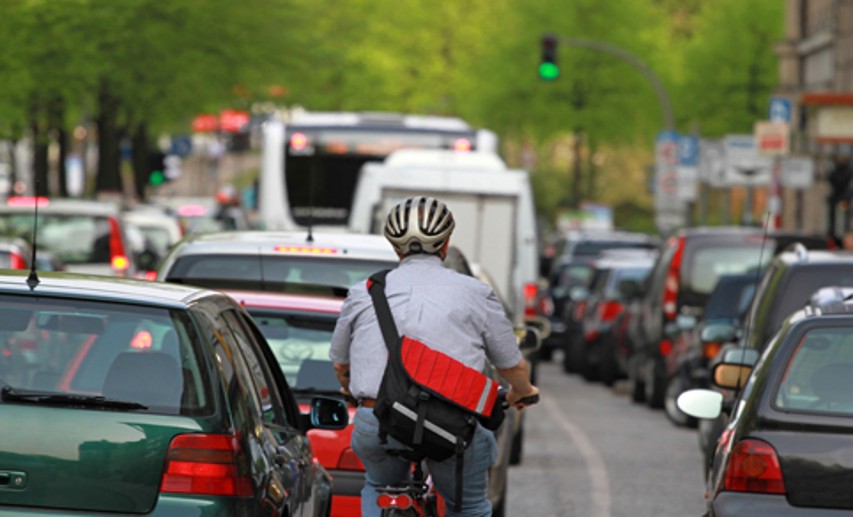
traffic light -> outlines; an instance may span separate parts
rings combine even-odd
[[[559,69],[556,55],[557,51],[558,39],[554,34],[546,34],[541,38],[542,58],[538,70],[538,74],[541,79],[548,80],[555,80],[559,75]]]
[[[152,186],[158,186],[163,184],[167,181],[166,174],[166,156],[163,152],[159,151],[150,151],[148,158],[148,184]]]

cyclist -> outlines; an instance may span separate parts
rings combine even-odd
[[[384,232],[400,259],[399,266],[387,274],[385,290],[394,319],[401,334],[418,340],[480,371],[488,359],[510,384],[506,401],[520,408],[526,406],[519,399],[536,395],[540,392],[530,381],[526,362],[520,352],[512,325],[492,290],[479,280],[455,272],[442,266],[455,224],[451,212],[443,202],[433,198],[419,196],[407,199],[392,208],[387,217]],[[343,306],[333,335],[330,353],[343,392],[358,400],[351,446],[366,467],[366,483],[361,493],[362,517],[379,517],[376,488],[407,481],[411,466],[410,462],[388,451],[395,448],[392,437],[383,445],[373,408],[387,361],[387,352],[366,283],[361,282],[352,287]],[[491,515],[491,505],[486,498],[489,468],[496,459],[497,451],[494,434],[479,425],[471,444],[465,451],[461,513],[453,513],[456,463],[454,457],[441,462],[426,460],[437,490],[448,503],[448,516],[487,517]]]

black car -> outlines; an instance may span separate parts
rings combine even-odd
[[[666,359],[667,381],[664,407],[667,417],[676,425],[693,427],[698,423],[679,410],[676,403],[677,397],[685,390],[709,386],[708,368],[709,363],[718,353],[724,343],[720,339],[720,330],[713,331],[723,325],[732,327],[722,335],[726,337],[732,336],[738,331],[754,297],[756,286],[760,278],[760,271],[721,276],[710,296],[699,319],[688,317],[681,332],[673,339],[673,352]]]
[[[845,251],[810,250],[799,244],[794,244],[774,258],[763,275],[757,288],[747,316],[736,340],[741,346],[761,352],[789,315],[809,301],[809,295],[826,285],[853,286],[853,252]],[[699,444],[707,463],[726,422],[726,416],[722,415],[716,420],[702,420],[699,424]],[[733,325],[728,332],[735,337]],[[729,325],[725,323],[717,323],[717,327]],[[717,329],[718,333],[725,334],[724,329]]]
[[[718,517],[751,515],[796,516],[853,515],[853,500],[850,496],[850,483],[853,478],[853,460],[849,452],[853,447],[853,303],[850,299],[851,290],[834,287],[820,291],[801,309],[788,316],[760,354],[755,348],[734,347],[727,349],[713,373],[717,388],[736,391],[737,395],[730,403],[717,391],[701,390],[686,392],[679,400],[680,409],[699,418],[712,418],[721,412],[731,414],[731,419],[716,447],[705,492],[708,515]]]
[[[306,433],[310,428],[343,429],[349,420],[345,403],[338,398],[314,397],[309,414],[302,414],[269,345],[243,306],[223,293],[191,287],[126,279],[41,272],[35,280],[25,272],[5,272],[0,277],[0,434],[0,515],[76,515],[299,515],[325,517],[330,509],[331,478],[315,460]]]

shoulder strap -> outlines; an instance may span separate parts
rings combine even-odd
[[[390,270],[384,270],[373,274],[368,280],[368,291],[371,295],[379,324],[387,347],[392,356],[397,355],[392,353],[398,351],[400,346],[400,337],[389,306],[385,292],[385,278]]]

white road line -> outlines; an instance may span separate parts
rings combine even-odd
[[[571,422],[552,398],[543,394],[541,402],[546,407],[548,415],[553,417],[576,445],[583,459],[590,479],[591,493],[591,503],[592,511],[589,517],[611,517],[612,498],[609,478],[603,458],[592,442],[582,429]]]

